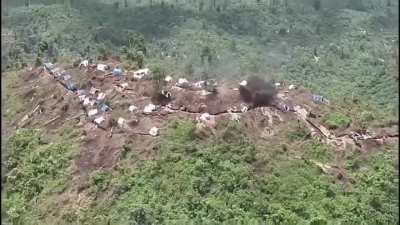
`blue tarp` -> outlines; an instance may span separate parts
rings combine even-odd
[[[75,82],[71,81],[70,80],[67,84],[67,89],[72,91],[76,91],[77,90],[77,86]]]
[[[110,109],[108,105],[103,101],[102,101],[99,106],[100,110],[103,112],[105,112],[109,110]]]
[[[62,79],[66,81],[71,79],[71,75],[67,74],[66,74],[62,76]]]
[[[44,63],[44,67],[48,70],[51,70],[55,68],[55,65],[51,63]]]
[[[319,95],[312,95],[312,97],[313,101],[318,102],[324,102],[325,100],[325,98],[323,96]]]
[[[115,76],[121,76],[122,74],[122,69],[118,68],[116,68],[112,71],[112,75]]]

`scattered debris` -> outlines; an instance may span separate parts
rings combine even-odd
[[[155,107],[157,106],[153,104],[150,104],[146,105],[143,111],[143,113],[148,114],[149,114],[154,111],[155,111],[157,107]]]
[[[139,108],[134,105],[130,105],[128,109],[128,111],[132,113],[136,111],[136,110]]]
[[[153,127],[149,130],[149,134],[152,136],[157,136],[159,132],[159,129],[157,127]]]

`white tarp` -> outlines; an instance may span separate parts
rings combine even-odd
[[[143,68],[145,69],[142,69],[135,71],[133,76],[135,80],[136,79],[139,80],[144,78],[148,76],[149,76],[150,72],[151,71],[147,68]]]
[[[246,86],[247,85],[247,81],[245,80],[242,81],[238,84],[241,86]]]
[[[79,67],[83,66],[84,67],[88,67],[89,63],[89,61],[88,60],[84,60],[80,63]]]
[[[139,108],[134,105],[130,105],[128,109],[128,111],[132,113],[136,111],[136,110]]]
[[[149,130],[149,134],[152,136],[157,136],[159,132],[159,129],[157,127],[153,127]]]
[[[105,117],[101,116],[97,118],[93,121],[98,125],[99,125],[106,120],[103,118]]]
[[[97,64],[97,70],[104,71],[106,71],[108,68],[108,66],[104,64]]]
[[[145,113],[150,113],[156,110],[156,106],[153,104],[150,104],[146,105],[143,111]]]
[[[88,116],[90,117],[95,115],[99,112],[98,111],[97,109],[93,109],[88,111]]]
[[[101,100],[105,99],[105,93],[102,92],[98,94],[97,100]]]
[[[124,118],[120,117],[119,117],[117,122],[120,127],[121,125],[121,127],[125,124],[126,120]]]
[[[166,76],[165,79],[166,82],[168,82],[172,81],[173,78],[170,76]]]

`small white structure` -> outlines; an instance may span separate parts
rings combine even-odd
[[[156,110],[156,106],[155,105],[150,103],[149,105],[146,105],[143,111],[145,114],[148,114]]]
[[[86,106],[90,104],[90,102],[91,102],[89,97],[85,97],[87,98],[84,98],[83,103],[84,106]]]
[[[293,85],[291,85],[287,88],[290,90],[296,89],[296,86],[292,84]]]
[[[106,120],[103,118],[105,117],[101,116],[97,118],[93,121],[98,125],[99,125]]]
[[[149,130],[149,134],[152,136],[157,136],[159,132],[159,129],[157,127],[153,127]]]
[[[128,83],[126,82],[127,83],[123,83],[122,82],[121,87],[125,89],[126,88],[128,87]]]
[[[171,98],[172,94],[169,92],[165,90],[163,90],[162,89],[161,94],[167,98]]]
[[[102,71],[106,71],[108,69],[108,65],[102,64],[97,64],[97,70]]]
[[[82,66],[84,67],[88,67],[89,63],[89,61],[88,60],[84,60],[80,63],[79,67],[83,67]]]
[[[144,78],[149,77],[150,73],[150,70],[147,68],[143,68],[145,69],[141,69],[134,72],[134,76],[133,74],[134,79],[139,80],[143,79]]]
[[[176,86],[181,87],[185,87],[189,85],[189,83],[187,79],[183,78],[179,78],[177,83]]]
[[[281,83],[275,83],[276,88],[277,87],[280,87],[281,85]]]
[[[85,100],[86,96],[85,95],[82,95],[78,96],[78,97],[80,101],[81,102]]]
[[[106,97],[105,93],[102,92],[98,94],[97,100],[101,100],[105,99],[105,95]]]
[[[202,96],[206,96],[212,93],[205,90],[201,90],[200,95]]]
[[[124,123],[125,125],[126,120],[124,118],[120,117],[119,117],[117,122],[120,127],[123,127]]]
[[[128,111],[132,113],[136,111],[136,110],[139,108],[134,105],[130,105],[128,109]]]
[[[238,84],[241,86],[246,86],[247,85],[247,81],[245,80],[242,81]]]
[[[165,79],[166,82],[168,82],[172,81],[173,78],[170,76],[166,76]]]
[[[198,119],[203,122],[205,122],[211,119],[211,117],[209,113],[203,113]]]
[[[248,107],[246,106],[242,106],[241,111],[243,113],[247,112],[248,111]]]
[[[93,109],[88,111],[88,116],[90,117],[95,115],[99,112],[98,111],[97,109]]]
[[[199,81],[195,83],[194,82],[194,86],[197,88],[203,88],[205,85],[205,81]]]

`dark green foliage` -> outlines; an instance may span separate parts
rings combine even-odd
[[[347,116],[341,113],[337,112],[333,113],[331,113],[327,115],[322,118],[322,122],[330,129],[346,128],[350,125],[351,121],[351,119]]]
[[[124,184],[124,190],[108,208],[99,207],[96,215],[102,215],[113,224],[283,224],[356,224],[394,224],[398,221],[394,210],[397,201],[395,197],[396,190],[395,169],[389,153],[381,153],[364,157],[363,167],[354,167],[349,171],[354,175],[353,192],[345,192],[342,184],[334,182],[334,177],[325,174],[313,163],[308,160],[296,160],[282,156],[273,160],[273,171],[260,177],[255,175],[253,165],[256,161],[254,146],[243,134],[239,125],[233,123],[225,125],[226,129],[216,139],[206,143],[201,143],[193,136],[194,124],[185,121],[173,123],[168,131],[168,135],[161,145],[161,154],[158,160],[146,163],[138,170],[130,174],[125,173],[118,179],[120,184]],[[302,157],[326,163],[332,162],[332,150],[319,142],[314,141],[305,146],[307,154]],[[364,195],[365,191],[370,195]]]
[[[17,130],[16,134],[9,138],[6,145],[7,150],[7,154],[5,158],[6,171],[5,182],[5,187],[7,190],[7,197],[5,198],[6,214],[9,220],[14,224],[19,224],[22,220],[23,216],[26,211],[32,210],[30,201],[36,198],[47,189],[47,191],[55,191],[64,189],[56,189],[60,185],[66,185],[66,168],[69,166],[73,151],[76,144],[71,142],[77,135],[73,130],[65,130],[62,136],[54,142],[46,143],[42,141],[42,135],[38,130],[25,129]],[[57,184],[56,180],[63,181]]]
[[[303,127],[296,127],[296,129],[292,131],[288,132],[288,139],[291,141],[300,141],[305,140],[311,138],[311,134],[309,130],[305,127],[301,126]]]

